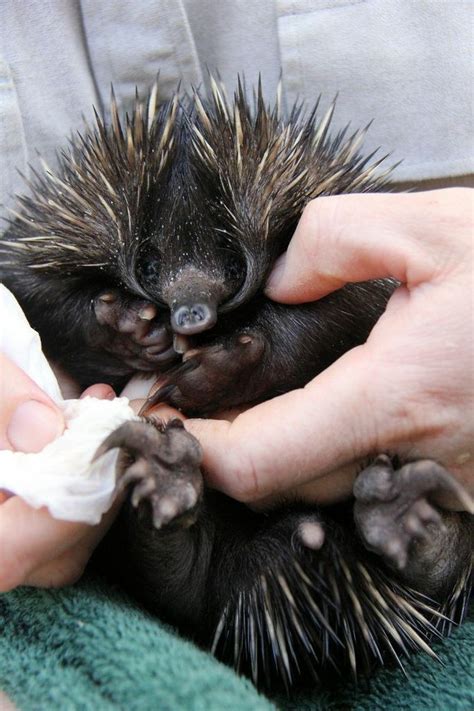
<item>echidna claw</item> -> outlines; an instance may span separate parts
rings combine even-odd
[[[404,524],[406,530],[414,536],[422,538],[427,538],[428,535],[425,527],[417,516],[408,514],[405,519]]]
[[[131,484],[138,482],[142,478],[143,474],[139,471],[132,469],[128,469],[125,474],[124,474],[118,479],[116,487],[116,491],[119,493],[123,491]]]
[[[155,528],[159,529],[175,518],[180,511],[180,505],[179,501],[171,496],[164,496],[161,498],[155,498],[152,503],[153,513],[153,523]]]
[[[177,389],[176,385],[172,384],[165,384],[157,389],[154,393],[149,396],[143,405],[140,411],[140,415],[145,416],[152,411],[154,407],[162,403],[166,403],[170,400]]]
[[[131,497],[132,505],[136,508],[143,499],[148,497],[156,489],[156,485],[154,480],[152,477],[145,479],[140,483],[135,486]]]

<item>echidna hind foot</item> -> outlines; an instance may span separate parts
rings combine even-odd
[[[203,483],[200,467],[202,456],[201,448],[197,440],[185,431],[181,420],[173,419],[165,425],[157,420],[144,420],[137,422],[128,422],[116,429],[103,443],[96,454],[96,458],[113,448],[122,449],[117,468],[117,492],[130,488],[130,498],[132,506],[136,508],[144,502],[148,502],[152,522],[155,529],[174,524],[187,527],[195,521],[202,495]]]
[[[398,570],[401,577],[418,590],[432,594],[441,593],[452,574],[452,568],[459,565],[460,560],[469,561],[473,547],[472,532],[472,517],[467,513],[441,511],[433,499],[441,494],[454,496],[464,510],[474,512],[473,500],[460,484],[439,464],[430,460],[422,460],[409,463],[397,469],[387,455],[380,455],[372,465],[359,474],[354,485],[354,516],[358,531],[366,547],[381,556],[386,563]],[[464,528],[459,528],[459,522],[465,522]]]

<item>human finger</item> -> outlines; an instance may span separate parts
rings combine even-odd
[[[102,384],[95,384],[85,389],[81,395],[80,399],[87,397],[93,397],[99,399],[107,399],[112,400],[116,397],[116,393],[110,385],[101,383]]]
[[[0,353],[0,449],[9,449],[27,452],[34,452],[39,451],[49,442],[61,434],[64,428],[64,422],[62,414],[57,405],[20,369],[8,358]]]
[[[237,415],[233,421],[192,419],[185,422],[186,428],[199,439],[203,447],[206,478],[211,485],[242,501],[255,501],[304,484],[359,459],[366,449],[376,448],[375,429],[370,422],[364,423],[365,435],[353,426],[355,422],[360,426],[363,421],[358,411],[360,400],[366,396],[368,371],[365,367],[363,349],[353,349],[306,387],[269,400]]]
[[[411,194],[356,194],[321,197],[310,202],[305,209],[287,250],[276,263],[264,290],[271,299],[287,303],[301,303],[316,300],[350,282],[358,282],[377,278],[392,277],[411,288],[445,274],[447,270],[465,262],[464,257],[470,247],[470,240],[446,239],[446,232],[471,235],[470,211],[462,208],[472,203],[472,191],[458,188],[454,189]]]

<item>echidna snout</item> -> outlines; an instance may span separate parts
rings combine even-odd
[[[171,312],[171,325],[174,332],[183,335],[193,335],[209,329],[213,327],[217,320],[217,312],[215,304],[211,301],[198,301],[197,303],[185,304],[181,304]]]
[[[178,274],[169,277],[162,291],[162,298],[168,305],[170,309],[170,323],[172,331],[176,334],[189,336],[209,330],[215,325],[218,319],[218,306],[228,295],[228,290],[223,273],[217,269],[206,271],[192,264],[178,270]]]

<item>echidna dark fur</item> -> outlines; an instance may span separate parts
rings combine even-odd
[[[109,123],[99,117],[59,155],[59,170],[36,171],[0,244],[1,277],[17,296],[49,355],[83,386],[106,380],[118,387],[136,373],[164,374],[166,382],[151,401],[166,399],[189,414],[206,415],[223,408],[257,402],[301,386],[351,348],[364,342],[396,285],[386,280],[349,285],[312,305],[282,306],[265,299],[262,288],[276,258],[285,250],[305,205],[317,196],[384,189],[391,171],[378,159],[360,152],[366,130],[329,134],[334,105],[321,118],[297,105],[285,119],[278,105],[267,107],[259,87],[251,104],[240,82],[233,102],[228,101],[221,86],[213,79],[209,100],[196,92],[183,102],[176,96],[159,107],[155,85],[145,105],[138,98],[131,115],[122,120],[112,97]],[[120,427],[101,448],[121,447],[132,456],[121,459],[120,484],[130,495],[96,559],[144,604],[263,687],[283,684],[288,690],[303,682],[322,683],[333,674],[370,675],[375,667],[389,662],[403,666],[403,658],[417,650],[435,656],[430,643],[463,619],[471,582],[473,523],[470,514],[441,511],[430,498],[441,489],[457,495],[467,509],[472,505],[464,489],[439,465],[432,461],[399,462],[381,454],[356,477],[353,501],[325,509],[302,503],[287,504],[270,513],[258,513],[205,487],[200,470],[201,448],[177,421],[160,428],[145,420]]]

